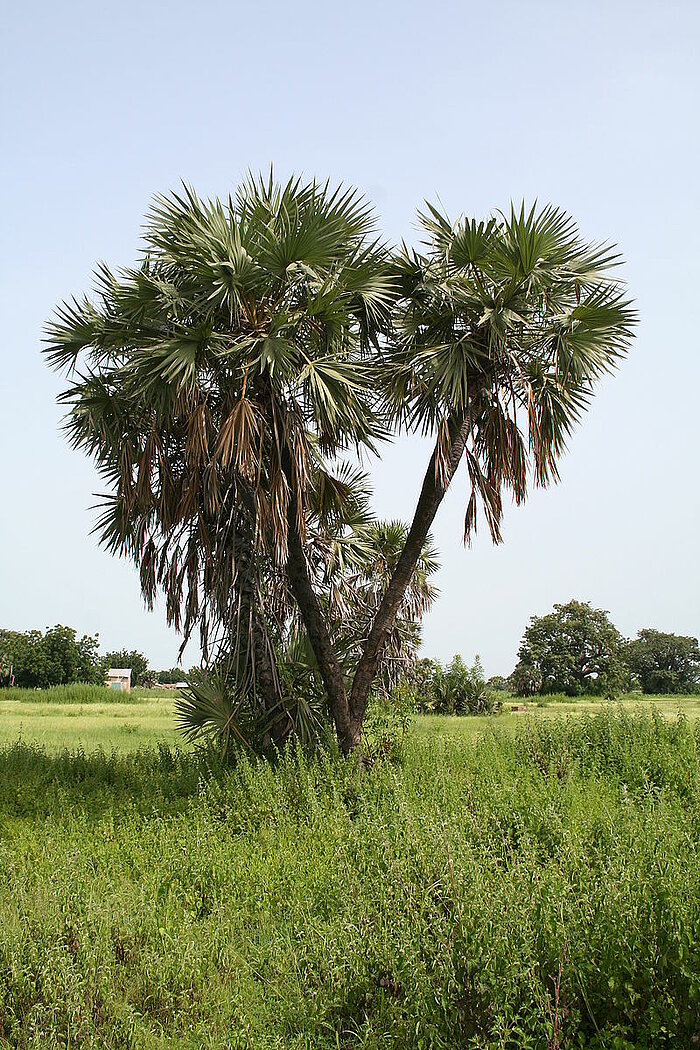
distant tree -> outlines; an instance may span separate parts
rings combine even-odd
[[[174,685],[184,680],[186,676],[186,672],[180,667],[175,667],[168,670],[154,672],[156,683],[164,685]]]
[[[486,683],[488,688],[493,691],[503,692],[509,690],[509,682],[505,677],[498,675],[494,675],[489,678]]]
[[[26,632],[0,631],[0,658],[3,680],[6,685],[9,674],[9,665],[13,667],[15,684],[20,687],[37,687],[42,688],[75,682],[98,683],[104,680],[105,662],[99,655],[99,637],[86,635],[78,638],[75,629],[61,625],[57,625],[43,633],[37,630]]]
[[[636,639],[629,642],[625,651],[625,657],[631,673],[638,679],[644,693],[654,694],[673,693],[692,693],[700,690],[700,649],[696,638],[689,636],[681,636],[648,628],[639,631]]]
[[[530,696],[542,692],[542,675],[539,669],[525,659],[521,658],[516,667],[507,680],[508,689],[517,696]]]
[[[562,692],[568,695],[579,695],[585,693],[604,693],[621,687],[625,679],[625,667],[623,657],[625,640],[610,620],[607,611],[593,608],[589,603],[572,600],[565,605],[555,604],[553,613],[540,617],[532,617],[526,630],[518,653],[519,661],[512,678],[519,695],[535,692],[549,693]]]
[[[148,672],[148,659],[142,654],[136,651],[123,650],[108,652],[106,659],[109,667],[118,668],[130,668],[132,673],[131,676],[131,682],[132,686],[146,685],[145,678]]]
[[[16,676],[20,667],[27,668],[29,661],[30,637],[35,634],[40,636],[40,632],[21,632],[2,629],[0,633],[0,684],[7,685],[11,683],[11,675],[16,685]]]

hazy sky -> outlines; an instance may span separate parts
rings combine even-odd
[[[149,198],[187,180],[202,194],[227,194],[247,171],[275,165],[280,177],[293,171],[355,184],[373,200],[388,239],[415,238],[415,210],[426,197],[478,217],[520,198],[554,202],[571,212],[587,237],[615,240],[626,258],[625,276],[642,318],[636,343],[616,376],[606,380],[562,464],[562,483],[505,514],[504,545],[494,549],[483,533],[467,551],[461,545],[467,478],[458,474],[433,530],[442,555],[441,597],[424,625],[425,653],[442,658],[480,653],[488,674],[510,672],[527,619],[575,596],[607,609],[628,636],[644,626],[700,635],[699,355],[698,324],[700,6],[695,2],[400,2],[212,2],[30,3],[7,6],[2,24],[2,211],[0,377],[0,626],[25,629],[61,622],[100,636],[104,648],[127,646],[144,651],[156,667],[173,665],[179,644],[161,611],[145,612],[134,568],[103,553],[90,533],[99,481],[87,459],[69,449],[59,432],[59,380],[40,358],[41,327],[60,298],[89,290],[93,263],[132,264]],[[430,451],[419,442],[402,439],[374,470],[377,510],[384,515],[410,517]]]

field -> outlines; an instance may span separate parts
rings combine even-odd
[[[555,704],[530,715],[508,714],[488,719],[420,718],[407,734],[400,762],[365,769],[358,763],[290,755],[276,768],[247,762],[226,773],[210,755],[176,748],[171,697],[145,696],[116,704],[15,699],[0,702],[0,1016],[0,1048],[281,1048],[612,1048],[692,1047],[700,1042],[700,742],[697,701],[664,700],[655,707],[575,704],[568,716]]]
[[[162,743],[174,746],[183,741],[174,726],[174,694],[172,690],[136,690],[130,694],[112,694],[102,687],[74,686],[59,690],[5,690],[0,693],[0,745],[21,741],[38,744],[50,751],[81,748],[87,752],[100,748],[125,752]]]
[[[160,689],[136,689],[130,694],[111,694],[100,686],[72,686],[46,690],[0,690],[0,747],[19,741],[40,746],[53,753],[64,748],[81,749],[87,753],[99,748],[121,752],[134,751],[162,743],[172,747],[184,747],[174,723],[175,691]],[[492,719],[437,716],[423,716],[416,719],[412,732],[419,736],[472,737],[495,725],[504,730],[514,730],[528,715],[510,713],[511,701],[506,700],[502,714]],[[629,711],[653,708],[667,718],[676,718],[680,708],[691,721],[700,717],[700,697],[658,697],[652,703],[638,693],[621,699],[620,708]],[[590,713],[600,710],[604,703],[599,700],[574,700],[558,697],[528,704],[528,714],[547,718]]]

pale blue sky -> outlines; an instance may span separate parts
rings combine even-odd
[[[441,597],[425,624],[425,653],[443,658],[480,652],[488,673],[509,673],[528,617],[576,596],[608,609],[623,633],[646,626],[700,635],[698,408],[700,377],[697,328],[700,160],[698,137],[700,8],[695,2],[441,2],[238,2],[65,3],[29,2],[6,8],[2,28],[2,212],[0,376],[0,626],[24,629],[61,622],[100,635],[104,647],[136,647],[157,667],[173,665],[179,644],[161,612],[144,611],[134,569],[99,550],[90,532],[97,478],[88,460],[69,450],[58,431],[60,379],[45,369],[39,353],[42,325],[59,299],[88,289],[93,263],[131,264],[150,197],[187,179],[203,194],[226,194],[246,171],[275,165],[281,177],[293,171],[356,184],[375,202],[385,236],[413,238],[415,210],[425,198],[440,198],[448,210],[481,216],[522,197],[557,203],[575,215],[585,236],[617,240],[627,261],[625,274],[641,315],[638,339],[616,377],[607,380],[562,464],[562,483],[506,515],[503,546],[494,549],[483,534],[469,551],[460,544],[467,481],[459,475],[435,525],[442,556]],[[429,453],[421,443],[401,441],[375,470],[378,510],[385,516],[410,516]]]

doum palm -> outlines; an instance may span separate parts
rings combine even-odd
[[[620,258],[609,246],[583,243],[572,220],[553,207],[512,210],[483,221],[450,221],[433,207],[421,216],[423,242],[394,250],[378,239],[373,212],[356,192],[295,180],[279,186],[271,177],[247,180],[227,202],[200,200],[192,190],[156,199],[147,220],[140,262],[130,270],[97,269],[95,295],[63,304],[46,330],[48,362],[68,375],[66,429],[71,443],[94,457],[107,486],[96,528],[104,545],[135,560],[147,603],[164,591],[168,619],[187,639],[198,628],[203,652],[228,684],[230,720],[254,712],[266,740],[279,747],[298,724],[283,665],[291,641],[302,634],[344,754],[357,747],[372,686],[396,653],[397,624],[415,624],[436,593],[427,579],[436,566],[428,535],[440,504],[462,460],[470,478],[464,537],[470,537],[481,505],[492,536],[498,542],[505,493],[522,503],[530,480],[541,486],[557,478],[557,461],[602,376],[613,369],[630,343],[636,316],[616,275]],[[431,436],[433,445],[412,523],[396,527],[374,522],[361,475],[347,460],[379,454],[382,443],[411,430]],[[343,586],[355,578],[361,598],[343,619]]]

